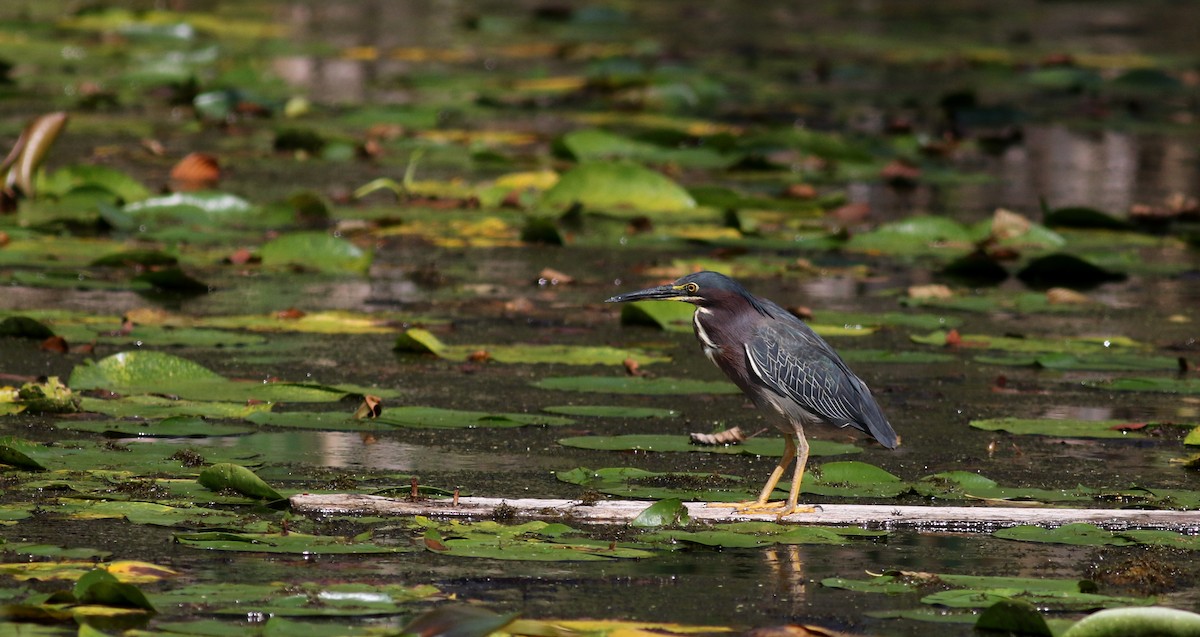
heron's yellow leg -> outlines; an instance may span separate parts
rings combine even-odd
[[[810,513],[814,511],[814,507],[798,505],[798,499],[809,454],[809,445],[803,433],[798,433],[796,437],[797,449],[795,449],[796,463],[794,474],[790,487],[789,495],[783,510],[777,514],[781,517],[796,513]],[[772,489],[775,484],[771,484]]]

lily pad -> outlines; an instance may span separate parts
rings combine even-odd
[[[373,257],[372,252],[364,249],[345,239],[320,232],[298,232],[284,235],[263,245],[259,252],[264,266],[275,267],[297,267],[335,274],[366,274],[370,267]]]
[[[398,351],[430,353],[449,360],[465,360],[482,357],[488,360],[505,363],[591,365],[619,365],[628,359],[633,358],[644,364],[669,361],[669,357],[652,354],[647,351],[600,346],[544,345],[448,345],[426,330],[414,327],[397,338],[394,348]]]
[[[341,617],[393,615],[410,611],[414,603],[441,597],[440,590],[429,584],[409,585],[392,583],[278,582],[259,584],[222,582],[195,584],[148,595],[152,602],[163,608],[181,605],[197,605],[205,612],[220,615],[244,615],[249,612],[269,614],[273,617],[264,627],[264,635],[307,634],[325,635],[297,622],[270,626],[278,617]],[[194,633],[187,631],[182,634],[211,634],[207,631]],[[338,630],[337,635],[354,634]],[[288,629],[302,628],[302,633]]]
[[[563,524],[534,521],[516,525],[502,524],[494,521],[466,522],[459,521],[439,522],[417,515],[413,520],[414,527],[425,530],[424,543],[428,550],[443,555],[509,560],[536,561],[611,561],[617,559],[634,559],[654,557],[654,552],[607,542],[568,537],[575,534],[575,530]]]
[[[708,393],[713,394],[735,394],[741,392],[736,386],[726,381],[706,381],[665,377],[648,378],[643,376],[580,376],[576,377],[546,377],[532,385],[542,389],[597,393],[656,395],[674,395]]]
[[[98,361],[89,361],[73,369],[68,385],[77,390],[101,388],[124,394],[169,394],[188,399],[318,402],[336,401],[357,390],[306,384],[243,382],[231,381],[192,361],[156,351],[129,351],[112,355]],[[395,394],[381,388],[371,392],[385,396]]]
[[[285,499],[282,495],[247,468],[230,463],[218,463],[206,468],[200,473],[198,480],[200,484],[214,491],[232,490],[249,497],[274,501]]]
[[[1102,337],[1082,337],[1048,338],[1001,336],[973,334],[959,334],[959,341],[952,346],[966,350],[996,349],[1012,352],[1035,352],[1064,353],[1084,355],[1098,355],[1127,348],[1141,348],[1142,344],[1127,337],[1120,336]],[[947,331],[939,330],[923,335],[913,335],[909,338],[914,342],[927,345],[947,346]]]
[[[1122,378],[1109,381],[1082,381],[1083,385],[1099,389],[1123,391],[1173,393],[1186,394],[1200,394],[1200,381],[1195,378],[1164,378],[1146,377],[1144,378]]]
[[[176,543],[197,549],[242,552],[285,553],[304,555],[363,554],[399,553],[414,550],[408,546],[386,546],[355,538],[313,535],[290,531],[286,533],[236,533],[214,531],[193,533],[177,533],[174,537]],[[239,614],[245,614],[243,608]]]
[[[1008,417],[992,419],[975,420],[968,423],[975,428],[990,431],[1004,431],[1015,434],[1031,434],[1070,437],[1097,438],[1145,438],[1146,434],[1141,427],[1129,428],[1129,421],[1109,420],[1052,419],[1026,419]]]
[[[629,434],[613,436],[582,436],[559,439],[559,444],[570,447],[597,450],[620,451],[687,452],[727,454],[740,454],[773,457],[782,457],[784,450],[783,438],[754,437],[735,445],[702,445],[692,444],[687,436],[658,435],[654,434]],[[810,455],[814,457],[860,453],[862,449],[852,444],[810,439]]]
[[[854,497],[894,497],[911,490],[911,486],[896,476],[876,466],[856,461],[826,462],[815,471],[806,473],[802,485],[802,493],[831,496]]]
[[[413,405],[386,408],[379,417],[371,419],[354,419],[349,414],[332,412],[282,412],[253,414],[248,419],[254,423],[283,427],[340,431],[375,431],[401,427],[445,429],[460,428],[510,428],[528,426],[561,426],[573,424],[573,420],[563,417],[532,413],[512,413],[459,410]]]
[[[556,472],[555,476],[560,481],[578,485],[604,493],[632,498],[659,500],[673,498],[690,501],[737,502],[753,500],[758,494],[743,489],[744,484],[741,477],[711,473],[681,472],[654,472],[636,468],[619,467],[594,470],[583,468]]]
[[[973,249],[976,238],[970,230],[958,222],[949,218],[932,216],[918,216],[901,221],[885,224],[871,231],[854,235],[846,244],[846,249],[855,251],[914,256],[930,255],[951,258],[967,253]]]
[[[211,422],[197,416],[172,416],[156,422],[104,421],[59,421],[56,426],[67,429],[100,433],[110,437],[131,437],[200,438],[249,434],[255,431],[252,427]]]
[[[650,407],[632,407],[616,405],[563,405],[561,406],[549,406],[541,408],[546,412],[571,416],[618,418],[669,418],[678,416],[679,412],[669,409]]]
[[[1031,525],[1022,525],[998,530],[993,533],[994,537],[1012,540],[1032,542],[1062,544],[1081,546],[1128,546],[1138,543],[1126,537],[1090,524],[1076,523],[1053,528],[1047,528]]]
[[[578,204],[590,209],[601,210],[609,214],[641,214],[655,212],[673,212],[695,208],[696,202],[686,190],[662,174],[633,163],[596,161],[582,164],[562,174],[557,183],[543,194],[540,204],[548,208],[563,209]]]

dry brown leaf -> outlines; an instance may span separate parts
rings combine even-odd
[[[296,320],[307,316],[305,312],[293,307],[287,309],[275,312],[274,317],[278,319],[287,320]]]
[[[911,185],[920,179],[921,175],[921,169],[909,162],[901,159],[897,159],[890,162],[881,170],[880,175],[887,183],[894,185]]]
[[[948,286],[941,284],[929,284],[925,285],[910,286],[907,291],[909,298],[918,299],[945,299],[953,297],[953,293]]]
[[[701,433],[689,433],[690,440],[693,444],[710,446],[739,444],[747,439],[745,435],[738,425],[723,431],[711,434]]]
[[[215,186],[221,177],[221,171],[217,159],[213,156],[205,153],[193,152],[181,159],[171,170],[170,177],[176,189],[184,191],[201,190]]]
[[[1030,229],[1033,223],[1023,215],[999,207],[994,213],[991,226],[991,236],[997,240],[1003,240],[1025,235]]]
[[[783,192],[783,197],[794,199],[811,199],[817,197],[817,191],[815,187],[810,184],[800,183],[789,185]]]
[[[1048,289],[1045,294],[1047,302],[1053,305],[1079,305],[1092,303],[1092,299],[1085,294],[1066,288],[1056,287]]]
[[[66,340],[62,336],[52,336],[44,340],[39,347],[42,350],[65,354],[69,352],[69,346]]]
[[[538,285],[549,285],[568,284],[573,282],[574,278],[560,271],[550,268],[544,268],[539,275]]]
[[[365,395],[362,402],[353,415],[354,419],[360,420],[365,419],[373,419],[379,417],[383,410],[381,397],[372,395]]]

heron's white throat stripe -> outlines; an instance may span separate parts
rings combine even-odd
[[[709,336],[706,332],[700,320],[701,314],[711,314],[710,310],[698,306],[693,315],[693,322],[696,333],[701,343],[706,354],[711,358],[720,348]]]

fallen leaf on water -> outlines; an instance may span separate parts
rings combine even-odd
[[[55,335],[45,339],[40,345],[40,349],[47,351],[55,352],[64,354],[69,352],[69,347],[67,342],[63,337]]]
[[[550,268],[545,268],[539,273],[538,285],[549,285],[568,284],[573,282],[574,278],[569,275],[557,270]]]
[[[1055,287],[1046,291],[1046,295],[1047,301],[1051,304],[1065,305],[1070,304],[1080,305],[1092,303],[1092,299],[1084,294],[1067,288]]]
[[[363,401],[353,415],[354,419],[360,420],[370,418],[372,419],[380,416],[383,410],[381,397],[372,395],[365,395]]]
[[[213,156],[206,153],[194,152],[182,158],[171,170],[170,177],[176,190],[187,191],[201,190],[214,187],[220,179],[221,171],[217,159]]]
[[[916,299],[944,299],[953,297],[953,293],[948,286],[940,284],[922,285],[910,286],[907,291],[908,297]]]
[[[713,434],[699,433],[689,433],[690,440],[693,444],[706,445],[726,445],[739,444],[746,439],[744,432],[737,426]]]

